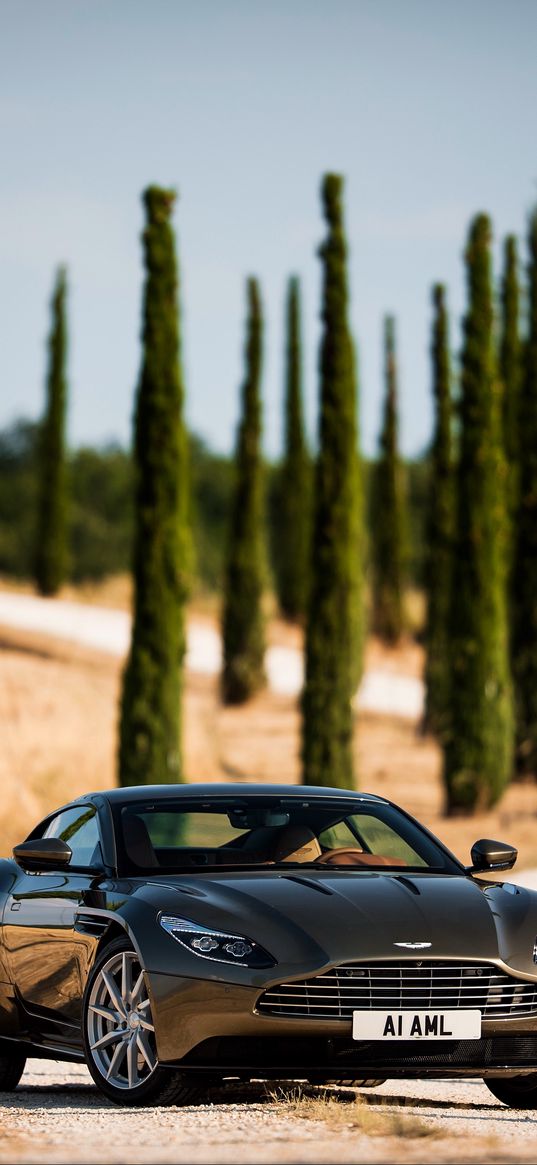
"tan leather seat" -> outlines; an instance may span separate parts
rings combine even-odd
[[[314,862],[322,853],[320,844],[312,830],[304,826],[295,826],[289,825],[282,828],[275,843],[272,853],[272,859],[276,862]]]

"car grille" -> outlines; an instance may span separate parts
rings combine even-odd
[[[354,1010],[373,1009],[392,1011],[409,1009],[413,1010],[473,1008],[481,1010],[483,1018],[494,1018],[537,1015],[537,984],[516,979],[491,964],[482,963],[460,964],[433,961],[372,964],[355,963],[343,965],[307,980],[281,984],[266,991],[258,1001],[257,1010],[264,1014],[307,1017],[315,1019],[351,1019]]]

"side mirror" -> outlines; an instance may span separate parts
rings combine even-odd
[[[472,866],[468,868],[468,872],[478,872],[488,870],[504,870],[511,869],[515,864],[518,854],[517,849],[507,844],[487,839],[480,839],[472,846],[471,855]]]
[[[45,868],[54,868],[68,866],[72,856],[72,850],[66,842],[58,838],[35,838],[26,841],[14,847],[13,854],[15,860],[23,869],[38,870]]]

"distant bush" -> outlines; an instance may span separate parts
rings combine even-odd
[[[68,465],[71,581],[94,581],[130,570],[132,527],[132,463],[129,453],[118,445],[112,444],[100,447],[83,446],[70,454]],[[21,419],[0,431],[0,575],[22,580],[32,577],[37,502],[36,453],[38,424]],[[234,470],[232,458],[212,452],[200,437],[190,435],[190,457],[196,578],[198,587],[209,592],[221,592]],[[428,461],[421,459],[405,464],[409,513],[409,569],[411,585],[421,587],[423,582],[424,529],[429,473]],[[280,521],[279,500],[281,472],[279,466],[267,464],[265,476],[270,547],[277,545]],[[366,496],[369,492],[372,461],[364,462],[364,481]]]
[[[229,516],[234,475],[233,459],[212,453],[200,438],[192,435],[190,439],[190,471],[193,514],[193,530],[195,554],[195,569],[199,585],[210,591],[221,591],[223,583],[224,557],[226,552],[229,529]]]
[[[36,457],[38,428],[36,424],[20,419],[0,432],[0,574],[19,579],[29,578],[33,575],[36,520],[37,492]]]
[[[70,458],[70,548],[72,567],[72,581],[96,580],[130,569],[132,530],[132,492],[133,474],[130,456],[117,445],[99,449],[84,447],[77,450]]]

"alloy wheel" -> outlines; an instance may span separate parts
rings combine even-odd
[[[144,973],[135,952],[122,950],[112,955],[101,967],[92,986],[87,1008],[87,1033],[89,1047],[95,1066],[108,1083],[119,1090],[131,1090],[146,1082],[152,1075],[157,1066],[154,1026]]]

